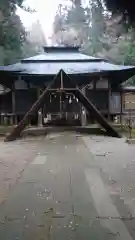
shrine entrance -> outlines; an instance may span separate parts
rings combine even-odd
[[[98,124],[99,123],[101,127],[101,128],[105,130],[109,136],[118,137],[120,137],[116,130],[110,125],[102,115],[100,112],[85,95],[76,85],[73,78],[72,79],[62,70],[61,69],[57,75],[56,75],[54,79],[46,88],[39,97],[39,98],[33,105],[30,110],[26,113],[24,117],[20,122],[13,130],[10,135],[6,137],[5,141],[12,141],[19,137],[20,137],[21,132],[23,131],[27,124],[30,116],[35,113],[39,111],[40,108],[46,109],[46,114],[47,112],[47,98],[50,98],[50,102],[53,107],[54,110],[59,109],[59,112],[57,112],[58,119],[57,119],[59,122],[63,120],[63,124],[65,120],[65,124],[69,118],[69,116],[75,117],[79,116],[79,118],[82,122],[86,120],[86,115],[85,108],[88,112],[93,114]],[[75,114],[72,108],[69,113],[69,104],[71,107],[71,101],[73,101],[74,99],[75,106],[74,104],[74,109],[77,110]],[[52,105],[52,99],[54,96],[58,96],[59,101],[56,101],[54,97],[54,102]],[[73,124],[73,120],[71,117],[71,124]],[[44,116],[45,114],[45,109],[44,111]]]
[[[62,92],[57,92],[59,91],[55,92],[49,92],[45,98],[45,101],[42,109],[43,119],[43,126],[54,125],[64,125],[68,126],[69,125],[81,125],[81,105],[77,98],[76,99],[75,95],[66,91]]]

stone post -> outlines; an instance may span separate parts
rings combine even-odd
[[[42,127],[43,126],[42,119],[42,110],[41,108],[38,112],[38,127]]]
[[[42,120],[43,122],[42,109],[39,109],[38,114],[38,127],[42,127],[43,125],[43,123]],[[38,89],[38,100],[40,96],[40,89]]]
[[[81,124],[82,126],[86,126],[87,124],[87,119],[86,110],[84,106],[82,104],[81,107]],[[86,87],[83,87],[82,90],[83,95],[86,96]]]

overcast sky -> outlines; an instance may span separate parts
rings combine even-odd
[[[25,27],[28,28],[32,25],[32,23],[38,19],[40,22],[42,26],[42,28],[47,38],[51,36],[52,32],[52,26],[57,9],[59,4],[65,2],[65,4],[68,4],[68,0],[25,0],[24,3],[24,5],[36,10],[37,12],[33,14],[27,13],[24,11],[20,9],[18,9],[17,13],[18,13]],[[84,2],[82,3],[86,3],[89,1],[87,0],[81,0]]]
[[[18,9],[17,13],[18,13],[21,19],[24,24],[25,27],[28,28],[32,25],[32,23],[38,19],[40,22],[42,26],[44,32],[47,38],[48,37],[52,34],[52,26],[55,14],[57,10],[58,6],[63,0],[26,0],[24,3],[25,7],[26,6],[32,7],[31,8],[36,10],[37,12],[33,14],[27,13],[24,11],[20,9]]]

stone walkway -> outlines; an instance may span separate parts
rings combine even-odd
[[[123,139],[118,139],[103,137],[95,137],[81,136],[69,133],[62,134],[54,134],[47,137],[32,138],[9,143],[0,143],[1,153],[1,166],[0,171],[5,172],[1,177],[1,189],[4,189],[4,183],[9,182],[5,191],[0,189],[1,195],[1,200],[5,199],[0,206],[0,239],[5,240],[27,240],[31,239],[36,240],[54,240],[61,239],[70,240],[74,239],[119,240],[135,240],[135,189],[134,185],[135,181],[135,148],[131,145],[127,145]]]
[[[8,193],[11,188],[18,180],[26,167],[33,159],[42,145],[41,141],[37,141],[30,139],[32,140],[19,140],[14,142],[4,143],[2,139],[0,142],[0,203],[3,202],[8,195]]]

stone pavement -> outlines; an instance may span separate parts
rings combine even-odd
[[[135,176],[134,172],[135,160],[135,150],[133,146],[128,146],[123,139],[118,139],[103,137],[89,137],[87,136],[81,137],[74,134],[63,133],[49,136],[45,138],[43,137],[36,139],[22,140],[12,143],[1,143],[3,154],[3,158],[2,162],[4,162],[4,156],[8,153],[5,149],[9,149],[9,153],[7,158],[12,157],[10,169],[7,175],[10,174],[11,167],[14,161],[22,166],[17,168],[16,173],[24,169],[18,178],[17,183],[12,186],[7,198],[0,206],[0,239],[5,240],[26,240],[30,239],[37,240],[65,239],[69,240],[76,239],[108,239],[131,240],[135,239],[135,195],[134,186]],[[12,177],[16,175],[11,173]]]
[[[7,196],[8,192],[10,189],[16,182],[19,178],[21,174],[24,170],[25,166],[31,161],[36,154],[37,148],[37,146],[31,143],[27,143],[27,141],[19,141],[7,143],[4,143],[2,139],[0,142],[0,204]]]

